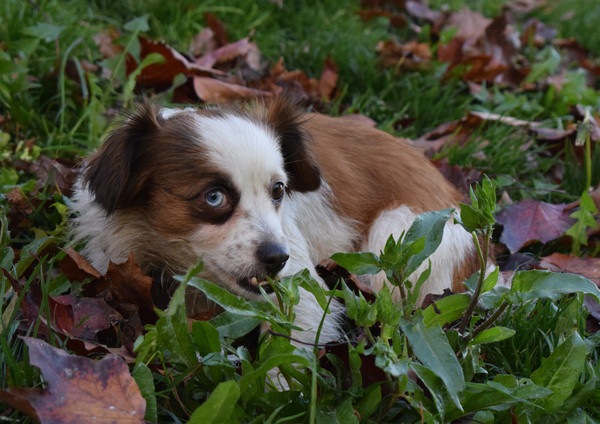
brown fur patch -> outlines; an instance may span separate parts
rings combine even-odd
[[[329,117],[312,113],[304,124],[312,139],[310,146],[313,151],[323,176],[335,194],[333,201],[339,213],[361,223],[367,228],[380,212],[402,205],[408,206],[416,213],[456,206],[460,197],[456,191],[434,167],[422,153],[405,142],[377,129],[345,119]]]

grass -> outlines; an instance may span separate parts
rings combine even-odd
[[[108,29],[120,31],[123,42],[134,52],[136,34],[164,40],[182,52],[188,52],[193,38],[205,25],[206,13],[214,14],[224,23],[232,41],[251,34],[264,56],[273,62],[283,56],[287,69],[300,69],[317,78],[327,57],[339,66],[338,96],[323,108],[329,114],[362,113],[375,120],[380,128],[403,137],[416,138],[446,122],[460,119],[471,109],[536,121],[558,128],[571,122],[574,104],[583,104],[598,112],[600,96],[576,68],[566,69],[564,90],[519,90],[492,86],[472,95],[467,84],[458,78],[442,80],[446,65],[434,62],[428,70],[404,72],[382,68],[377,61],[376,43],[391,38],[403,42],[413,35],[409,29],[392,27],[387,19],[360,20],[358,1],[284,1],[282,7],[268,0],[184,1],[170,3],[159,0],[114,2],[104,0],[63,2],[58,0],[5,1],[0,4],[0,263],[5,272],[0,277],[0,388],[41,386],[39,370],[31,365],[20,335],[42,336],[41,318],[26,326],[18,306],[23,296],[10,289],[12,278],[28,287],[39,282],[42,292],[41,317],[50,318],[49,296],[82,290],[59,271],[57,263],[65,255],[59,250],[67,244],[68,190],[57,182],[56,176],[41,174],[30,166],[46,155],[70,167],[99,145],[111,119],[126,104],[140,97],[128,91],[122,65],[105,63],[93,37]],[[380,300],[377,307],[379,324],[393,329],[389,339],[381,338],[379,344],[351,346],[344,352],[348,359],[336,352],[327,352],[331,365],[326,371],[313,352],[299,353],[277,338],[267,339],[255,353],[217,332],[233,331],[224,321],[188,326],[181,303],[173,302],[171,311],[145,333],[133,375],[149,375],[157,407],[152,422],[183,422],[220,384],[243,377],[248,390],[241,395],[235,414],[240,422],[352,422],[359,413],[364,422],[410,422],[439,420],[440,401],[449,416],[460,416],[449,399],[432,401],[431,393],[453,391],[417,366],[428,358],[413,356],[417,342],[398,331],[400,320]],[[480,390],[491,390],[490,380],[502,381],[512,390],[525,379],[530,379],[548,356],[575,332],[584,336],[588,347],[579,382],[566,403],[592,421],[600,416],[599,404],[587,403],[587,387],[598,389],[597,337],[587,337],[583,325],[584,314],[579,293],[565,297],[516,303],[496,324],[517,331],[514,337],[488,344],[470,345],[447,323],[444,341],[459,354],[463,371]],[[584,177],[578,157],[568,147],[535,143],[525,130],[499,124],[489,124],[475,130],[463,146],[448,145],[438,154],[454,165],[475,168],[497,178],[515,200],[531,197],[552,202],[574,201],[582,194]],[[596,54],[600,54],[600,33],[596,30],[600,9],[584,0],[564,0],[529,14],[556,28],[562,37],[572,36]],[[289,392],[265,392],[260,366],[280,359],[299,365],[286,371],[304,385]],[[487,16],[496,16],[506,1],[431,0],[432,8],[479,10]],[[552,65],[554,51],[552,46],[530,54],[542,77]],[[385,369],[388,382],[363,388],[360,374]],[[538,420],[538,410],[511,404],[497,419],[508,418],[509,411]],[[0,413],[2,422],[24,422],[21,414],[13,410]],[[112,77],[83,70],[91,64],[105,66],[113,71]],[[194,353],[185,350],[191,345],[203,351],[201,372]],[[550,175],[555,168],[564,168],[567,174],[559,182]],[[64,341],[51,331],[46,339],[63,348]],[[8,198],[21,193],[26,204],[18,207]],[[413,383],[413,365],[428,390]],[[491,315],[491,311],[476,311],[473,324]],[[248,315],[264,313],[265,306],[250,305]],[[220,353],[225,352],[239,360],[238,370]],[[600,146],[595,144],[592,163],[600,164]],[[600,167],[593,166],[593,183],[600,181]],[[173,330],[191,334],[173,342]],[[422,42],[435,43],[425,30],[420,36]],[[513,386],[505,381],[507,375],[515,379]],[[470,405],[469,397],[462,397],[463,405]],[[140,24],[147,15],[148,28]],[[168,103],[166,94],[156,98]]]

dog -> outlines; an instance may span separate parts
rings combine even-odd
[[[370,251],[379,254],[391,233],[396,237],[408,229],[418,213],[457,206],[461,197],[422,153],[407,143],[373,127],[349,119],[304,112],[296,103],[283,95],[248,107],[164,109],[145,103],[111,131],[103,144],[84,164],[72,200],[74,212],[73,232],[75,242],[86,242],[82,252],[99,271],[104,272],[110,262],[124,262],[132,251],[145,272],[170,275],[181,274],[202,259],[204,268],[200,276],[248,299],[262,299],[258,286],[266,279],[291,275],[307,268],[317,281],[324,284],[315,271],[315,265],[337,252]],[[431,258],[431,275],[422,287],[421,300],[426,293],[442,293],[444,289],[461,290],[462,282],[480,267],[471,234],[450,220],[445,227],[441,244]],[[293,333],[293,338],[301,343],[314,343],[317,329],[324,312],[311,294],[301,289],[301,299],[296,308],[296,325],[304,330]],[[344,307],[333,301],[320,334],[319,343],[341,339],[340,321]],[[367,279],[375,291],[386,282],[383,273]]]

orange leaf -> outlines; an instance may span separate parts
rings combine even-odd
[[[194,77],[194,87],[197,94],[202,101],[210,103],[226,103],[235,100],[259,97],[268,97],[272,94],[265,91],[259,90],[206,77]]]
[[[542,268],[557,272],[564,272],[578,274],[584,276],[600,286],[600,258],[581,258],[574,256],[558,253],[554,253],[549,256],[543,257],[541,263],[538,265]]]
[[[109,355],[98,361],[83,357],[73,356],[36,338],[24,338],[29,350],[31,364],[40,368],[46,384],[46,389],[11,388],[0,392],[0,400],[44,423],[76,424],[92,422],[100,424],[118,423],[144,423],[146,405],[138,387],[131,375],[125,362],[117,356]]]

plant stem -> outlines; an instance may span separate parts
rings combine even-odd
[[[588,132],[585,139],[585,151],[584,158],[585,162],[586,180],[585,191],[588,191],[592,184],[592,164],[591,160],[592,156],[591,149],[591,140],[590,133]]]
[[[466,328],[473,314],[479,298],[485,278],[485,273],[487,266],[487,261],[486,259],[488,255],[489,245],[489,241],[491,234],[491,227],[485,227],[483,245],[483,252],[475,231],[471,233],[475,244],[480,262],[480,267],[479,276],[476,288],[468,308],[460,323],[459,330],[459,334],[464,334]]]
[[[495,310],[493,314],[488,317],[484,322],[474,329],[470,336],[471,339],[484,330],[490,327],[502,314],[506,310],[509,305],[509,303],[505,301]]]

